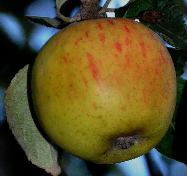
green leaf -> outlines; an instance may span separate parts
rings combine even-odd
[[[164,35],[167,42],[171,45],[177,49],[183,49],[187,50],[187,28],[184,21],[183,17],[183,13],[180,1],[172,0],[154,0],[155,4],[157,4],[154,8],[154,10],[159,11],[162,15],[162,17],[159,23],[152,23],[146,24],[150,27],[155,31],[159,33]]]
[[[140,13],[141,13],[148,10],[152,10],[153,8],[153,4],[152,0],[137,0],[132,3],[130,5],[128,9],[125,14],[126,19],[127,18],[131,18],[138,17]]]
[[[128,10],[129,6],[128,4],[124,6],[115,10],[115,17],[124,17],[125,16],[125,12]]]
[[[48,27],[53,27],[59,29],[60,29],[66,24],[60,20],[56,18],[41,17],[33,16],[26,16],[29,20],[35,23],[36,23],[47,26]]]
[[[160,143],[156,146],[156,149],[161,153],[170,158],[174,158],[173,155],[174,157],[173,151],[174,135],[174,129],[171,127],[170,127],[165,135],[162,139]]]
[[[30,161],[35,165],[43,169],[54,176],[57,176],[61,171],[57,161],[57,152],[53,146],[41,135],[34,122],[30,111],[27,92],[27,78],[28,66],[26,66],[18,72],[12,81],[7,91],[5,100],[7,120],[10,128],[13,134],[18,142],[21,146],[25,153],[29,161]]]
[[[131,18],[139,16],[140,13],[149,9],[152,9],[152,0],[131,0],[133,1],[129,1],[129,3],[122,7],[115,10],[115,13],[116,17],[122,17]]]
[[[175,31],[176,27],[174,27],[174,23],[172,28],[171,25],[167,27],[167,23],[162,22],[159,24],[148,24],[144,23],[147,25],[155,31],[169,44],[179,50],[187,50],[187,33],[186,28],[182,29],[178,28],[179,29],[178,32]],[[183,32],[180,32],[181,31]]]

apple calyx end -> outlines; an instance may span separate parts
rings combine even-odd
[[[131,136],[122,136],[118,137],[113,140],[112,145],[114,149],[119,149],[117,150],[122,149],[128,149],[132,146],[138,142],[139,138],[139,136],[137,135],[133,135]]]

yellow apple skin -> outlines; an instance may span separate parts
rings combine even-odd
[[[139,156],[147,152],[155,146],[161,139],[167,130],[171,121],[175,106],[176,96],[176,81],[174,65],[168,52],[156,34],[152,31],[141,24],[127,19],[98,19],[83,21],[72,25],[63,29],[50,39],[40,52],[33,66],[31,83],[33,103],[35,111],[41,126],[49,137],[53,141],[63,149],[71,153],[84,159],[99,163],[109,164],[128,160]]]

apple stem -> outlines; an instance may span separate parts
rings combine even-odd
[[[111,1],[112,0],[107,0],[102,8],[101,6],[100,8],[99,4],[99,0],[79,0],[81,1],[80,12],[74,17],[67,17],[62,14],[61,13],[60,8],[69,0],[56,0],[56,9],[57,17],[63,21],[67,23],[70,23],[78,21],[90,19],[94,19],[106,17],[106,12],[114,12],[115,9],[109,8],[108,7]]]
[[[138,135],[134,135],[132,136],[123,136],[117,137],[117,138],[113,140],[113,148],[116,149],[128,149],[138,141],[139,137]]]

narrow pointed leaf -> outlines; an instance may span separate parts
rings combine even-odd
[[[31,16],[27,16],[28,19],[33,22],[36,23],[47,26],[48,27],[53,27],[59,29],[60,29],[66,24],[60,20],[56,18],[43,17]]]

